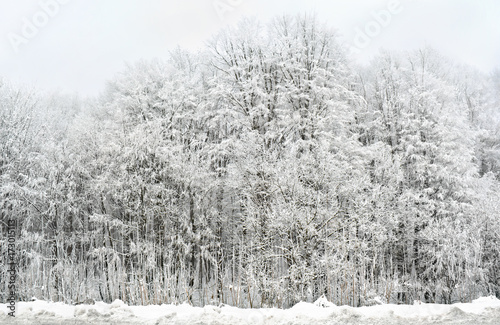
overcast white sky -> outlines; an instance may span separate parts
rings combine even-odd
[[[178,45],[192,50],[203,46],[203,42],[226,25],[235,23],[245,16],[255,16],[265,21],[280,14],[316,13],[319,19],[338,30],[344,42],[358,48],[355,59],[365,63],[382,48],[386,49],[409,50],[430,45],[456,61],[472,65],[485,72],[500,68],[500,0],[494,0],[0,0],[0,77],[18,83],[33,85],[41,89],[75,92],[85,95],[96,95],[103,89],[106,80],[122,69],[125,62],[168,56],[169,51]],[[360,31],[367,31],[371,36],[360,35]],[[390,17],[382,13],[391,11]]]

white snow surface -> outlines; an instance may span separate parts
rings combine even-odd
[[[486,324],[500,325],[500,300],[492,296],[475,300],[471,303],[457,303],[452,305],[428,304],[417,302],[413,305],[397,305],[387,304],[355,308],[347,306],[336,306],[323,298],[318,299],[315,303],[300,302],[290,309],[243,309],[227,306],[217,306],[193,307],[187,304],[171,305],[128,306],[119,299],[110,304],[98,302],[93,305],[80,305],[76,306],[37,300],[30,302],[19,302],[16,306],[16,318],[7,315],[8,310],[6,304],[0,304],[0,324],[159,324],[253,324],[375,324],[471,324],[475,325]]]

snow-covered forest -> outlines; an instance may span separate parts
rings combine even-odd
[[[411,304],[415,300],[443,303],[468,302],[481,296],[500,294],[500,72],[486,74],[452,61],[428,47],[408,53],[382,53],[366,66],[356,65],[334,32],[311,17],[279,17],[269,23],[247,20],[209,40],[203,50],[195,53],[178,49],[162,60],[136,62],[112,79],[97,99],[46,93],[0,81],[0,279],[6,279],[7,244],[7,219],[17,219],[17,293],[20,301],[36,298],[77,304],[93,299],[110,303],[118,298],[130,305],[139,305],[186,302],[196,306],[221,303],[238,307],[290,307],[301,301],[313,302],[321,296],[338,305],[364,306],[382,302]],[[0,302],[7,301],[7,282],[1,281]]]

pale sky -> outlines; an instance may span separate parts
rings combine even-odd
[[[237,22],[245,16],[256,17],[265,23],[274,16],[285,14],[315,13],[319,20],[337,30],[343,42],[354,48],[353,60],[366,64],[380,49],[395,50],[410,50],[431,46],[457,62],[472,65],[484,72],[500,68],[500,0],[268,0],[0,0],[0,78],[50,91],[77,92],[83,95],[97,95],[104,87],[106,81],[123,69],[125,63],[142,59],[165,58],[169,51],[178,46],[192,50],[203,47],[204,42],[220,29]]]

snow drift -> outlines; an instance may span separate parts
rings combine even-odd
[[[75,306],[36,300],[31,302],[19,302],[16,307],[16,319],[6,315],[7,304],[0,304],[0,324],[26,324],[43,322],[45,324],[203,324],[344,324],[472,324],[500,324],[500,300],[491,296],[475,300],[471,303],[457,303],[452,305],[428,304],[417,302],[413,305],[394,305],[390,304],[356,308],[345,306],[337,306],[321,298],[317,300],[314,304],[302,302],[287,310],[275,309],[243,309],[227,306],[217,306],[193,307],[187,304],[173,305],[129,306],[117,299],[111,305],[99,301],[93,305],[79,305]]]

